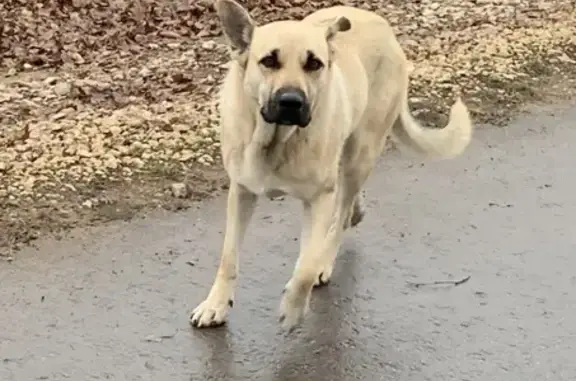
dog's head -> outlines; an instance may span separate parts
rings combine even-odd
[[[350,30],[351,26],[350,21],[344,17],[335,18],[328,26],[314,25],[292,21],[280,21],[257,27],[247,11],[233,0],[217,0],[216,9],[234,57],[240,64],[244,72],[244,86],[247,93],[258,102],[260,113],[265,122],[276,125],[297,125],[305,128],[313,118],[312,111],[319,95],[329,79],[332,55],[331,41],[338,32]]]

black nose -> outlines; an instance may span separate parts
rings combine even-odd
[[[311,120],[310,107],[306,95],[303,90],[296,87],[287,86],[281,88],[276,91],[268,102],[261,108],[260,112],[265,122],[275,125],[297,125],[301,127],[307,127]]]
[[[297,110],[302,108],[305,102],[305,97],[302,91],[298,90],[293,90],[291,91],[281,92],[278,97],[277,101],[280,108],[283,108]]]

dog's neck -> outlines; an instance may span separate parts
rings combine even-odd
[[[298,139],[298,135],[301,135],[298,126],[290,126],[272,125],[265,122],[260,115],[256,115],[256,126],[254,130],[250,144],[250,154],[256,160],[258,156],[265,161],[269,166],[275,168],[282,164],[286,147],[289,142],[294,139]]]

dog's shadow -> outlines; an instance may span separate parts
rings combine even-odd
[[[232,342],[230,334],[225,327],[215,329],[205,331],[199,336],[208,347],[206,351],[208,357],[204,362],[204,367],[200,373],[203,375],[202,380],[234,380],[235,373],[233,368],[235,351],[232,347]],[[190,381],[196,381],[197,377],[191,377]]]

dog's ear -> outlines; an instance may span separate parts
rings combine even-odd
[[[339,17],[327,28],[326,33],[326,38],[329,42],[338,32],[343,32],[347,31],[351,29],[351,23],[349,19],[343,16],[342,16],[340,17]]]
[[[215,8],[223,29],[224,34],[227,38],[232,49],[240,53],[244,52],[250,44],[255,26],[255,25],[247,10],[243,8],[240,4],[233,0],[217,0],[215,4]]]

